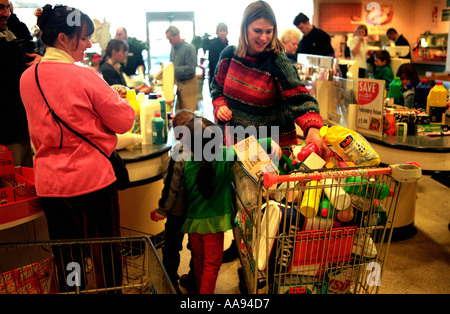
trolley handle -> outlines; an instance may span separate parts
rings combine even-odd
[[[384,168],[354,168],[347,170],[331,170],[322,172],[304,173],[303,172],[293,173],[286,175],[278,175],[271,173],[264,173],[263,176],[264,186],[267,188],[279,183],[283,182],[302,181],[307,180],[318,181],[323,179],[342,178],[357,176],[374,175],[388,175],[392,173],[392,167],[386,167]]]

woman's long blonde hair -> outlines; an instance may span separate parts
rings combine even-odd
[[[240,29],[240,33],[239,42],[235,53],[237,56],[242,58],[246,56],[249,45],[247,31],[250,24],[256,20],[263,18],[268,22],[274,27],[272,40],[265,50],[266,51],[273,50],[277,54],[283,53],[285,50],[284,46],[278,38],[277,24],[274,12],[268,3],[264,1],[255,1],[249,5],[244,12],[242,21]]]

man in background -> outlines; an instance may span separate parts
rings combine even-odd
[[[294,18],[293,24],[302,32],[303,36],[299,44],[297,52],[300,53],[326,56],[330,56],[334,57],[335,55],[333,47],[331,45],[331,37],[327,33],[320,29],[310,24],[309,19],[304,13],[300,13]]]
[[[170,26],[166,31],[166,37],[172,46],[170,56],[170,60],[174,65],[174,70],[175,82],[177,86],[177,95],[175,112],[176,112],[182,109],[186,109],[195,112],[197,105],[197,98],[198,84],[195,76],[197,64],[197,54],[196,49],[193,45],[186,42],[180,36],[180,32],[178,28],[174,26]]]
[[[123,27],[117,28],[115,38],[124,40],[128,45],[128,53],[126,59],[122,65],[122,69],[124,73],[128,76],[135,75],[139,67],[144,74],[145,68],[144,61],[142,56],[142,52],[134,45],[129,43],[128,40],[127,30]]]
[[[33,52],[35,47],[31,35],[25,24],[21,22],[13,12],[12,5],[9,0],[0,0],[0,93],[1,97],[0,106],[0,145],[6,145],[12,152],[15,166],[20,166],[33,167],[33,158],[28,128],[26,112],[21,99],[19,85],[20,87],[20,77],[27,67],[40,60],[41,56]]]
[[[217,36],[216,38],[212,39],[209,45],[209,83],[211,83],[214,76],[214,74],[219,58],[220,54],[224,48],[228,47],[228,38],[227,40],[228,28],[225,23],[219,23],[216,28],[216,32]]]
[[[386,32],[386,36],[395,43],[395,46],[407,46],[410,48],[410,44],[409,43],[407,39],[401,34],[399,35],[395,28],[389,28]],[[407,55],[405,56],[400,56],[400,58],[412,59],[411,58],[411,56],[410,49]]]

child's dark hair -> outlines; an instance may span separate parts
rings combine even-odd
[[[177,112],[173,120],[172,121],[172,125],[173,129],[174,129],[179,126],[184,126],[191,119],[196,116],[195,113],[189,110],[185,109],[181,109],[181,110]],[[176,139],[179,140],[182,138],[183,134],[181,132],[178,136],[177,133],[173,133],[176,134]]]
[[[189,110],[185,109],[181,109],[181,110],[177,112],[173,120],[172,121],[172,126],[175,127],[182,125],[185,125],[189,120],[195,116],[195,113]]]
[[[127,43],[123,40],[119,39],[111,39],[108,43],[106,48],[105,50],[105,54],[107,57],[111,57],[112,55],[112,51],[114,50],[118,52],[119,51],[123,48],[124,51],[127,52],[129,48]]]
[[[390,55],[388,51],[382,50],[375,52],[375,58],[377,58],[382,61],[386,61],[386,65],[389,65],[391,61]]]
[[[206,145],[214,140],[214,136],[209,136],[214,132],[211,132],[211,128],[215,127],[218,128],[216,124],[203,117],[196,116],[192,118],[186,123],[186,127],[189,129],[191,136],[190,140],[186,143],[195,156],[194,148],[196,147],[195,142],[198,146],[198,141],[201,141],[202,157],[202,165],[197,173],[195,181],[202,196],[207,199],[211,198],[214,191],[214,170],[211,161],[205,160],[203,152]],[[196,129],[201,125],[202,136],[197,136]]]
[[[41,31],[41,40],[46,46],[53,47],[60,33],[66,34],[70,39],[77,38],[77,44],[78,46],[78,41],[83,35],[88,37],[93,34],[95,27],[93,22],[88,15],[84,14],[80,10],[68,7],[64,5],[57,5],[53,8],[49,3],[42,8],[42,13],[37,20],[37,24]]]
[[[405,78],[411,81],[411,83],[415,88],[420,82],[420,81],[418,73],[415,67],[412,63],[404,63],[397,69],[396,76],[397,76],[401,79]]]

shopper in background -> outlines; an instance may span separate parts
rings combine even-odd
[[[35,47],[30,32],[24,23],[22,23],[12,11],[12,3],[8,0],[0,0],[0,67],[1,71],[0,80],[0,92],[1,96],[0,115],[1,119],[0,126],[0,145],[5,145],[13,152],[14,166],[20,166],[33,167],[33,157],[28,128],[26,113],[20,95],[19,84],[22,73],[32,64],[39,61],[41,56],[33,52]]]
[[[219,23],[216,28],[216,32],[217,36],[216,38],[212,39],[209,45],[209,86],[212,81],[215,71],[219,58],[220,54],[228,45],[228,41],[227,37],[228,33],[228,26],[224,23]]]
[[[299,13],[294,19],[293,24],[304,34],[299,44],[297,52],[300,53],[317,55],[328,56],[335,56],[334,50],[331,44],[331,37],[327,33],[320,29],[310,24],[309,18],[303,13]]]
[[[297,29],[290,29],[283,31],[281,35],[280,40],[283,44],[285,47],[286,52],[286,56],[290,59],[292,63],[296,63],[297,61],[297,50],[299,43],[301,35],[300,36],[300,31]]]
[[[368,34],[367,26],[363,25],[359,25],[356,27],[355,36],[350,40],[349,45],[352,60],[357,61],[359,69],[358,78],[366,78],[367,60],[368,53],[366,41],[365,39]]]
[[[113,39],[108,42],[105,53],[104,61],[99,69],[99,71],[102,75],[105,81],[110,85],[121,85],[126,86],[126,82],[124,78],[122,69],[120,64],[126,59],[128,48],[128,44],[124,41],[120,39]]]
[[[177,95],[175,112],[182,109],[186,109],[195,112],[197,105],[197,99],[198,83],[195,76],[197,64],[197,55],[195,47],[191,44],[188,43],[180,37],[180,32],[178,28],[174,26],[170,26],[166,31],[166,37],[172,46],[170,58],[174,65],[175,79],[177,87]]]
[[[123,40],[128,44],[128,51],[127,56],[125,60],[122,64],[123,71],[127,76],[136,75],[139,68],[144,74],[145,70],[145,66],[143,58],[142,53],[137,47],[129,43],[128,40],[127,30],[123,27],[117,28],[115,38]]]
[[[310,96],[307,89],[300,79],[298,73],[284,53],[284,47],[277,35],[277,24],[273,10],[267,2],[257,1],[250,4],[245,10],[241,26],[239,42],[237,47],[229,46],[222,53],[218,68],[212,83],[212,95],[215,117],[219,123],[227,123],[231,126],[254,126],[257,130],[262,126],[267,128],[267,135],[279,131],[279,146],[297,145],[298,141],[295,123],[299,125],[303,132],[306,144],[315,143],[318,147],[320,156],[324,157],[329,153],[327,146],[319,135],[319,129],[323,126],[317,101],[314,97]],[[233,139],[227,139],[227,145],[234,144]]]
[[[399,35],[395,28],[389,28],[386,32],[386,36],[395,43],[395,46],[408,46],[410,49],[410,45],[407,39],[401,34]],[[400,56],[400,58],[412,59],[411,58],[411,53],[409,48],[409,51],[407,55],[405,56]]]
[[[412,84],[414,88],[420,83],[420,79],[417,71],[415,67],[412,63],[405,63],[401,65],[400,65],[398,69],[397,68],[396,76],[400,78],[400,79],[402,83],[404,91],[405,90],[407,89],[407,84],[410,83]]]
[[[176,127],[183,126],[196,115],[191,111],[182,109],[178,112],[173,119],[172,124],[177,142],[173,149],[174,153],[165,161],[163,169],[163,177],[164,185],[157,209],[151,211],[150,216],[153,221],[158,221],[167,218],[165,225],[165,242],[162,251],[164,267],[176,290],[179,291],[178,284],[179,275],[178,270],[180,263],[180,253],[184,236],[181,229],[186,218],[187,204],[187,198],[185,190],[185,180],[184,171],[185,161],[182,157],[182,148],[178,136]],[[193,272],[191,271],[183,277],[184,282],[179,281],[181,285],[191,291],[195,291],[195,278]],[[192,260],[191,261],[191,270],[193,269]],[[190,243],[188,243],[188,249],[190,249]]]
[[[36,192],[47,220],[49,234],[51,239],[75,239],[120,236],[118,194],[115,174],[110,161],[90,144],[66,128],[52,116],[43,97],[44,95],[49,105],[62,120],[73,129],[85,136],[109,156],[115,149],[117,142],[117,133],[124,133],[132,127],[135,116],[133,108],[114,91],[98,74],[95,70],[74,64],[83,61],[85,50],[92,46],[89,38],[94,30],[94,25],[90,17],[76,9],[61,5],[46,5],[43,9],[36,12],[38,26],[42,34],[42,41],[47,47],[46,52],[40,63],[32,66],[23,73],[20,83],[20,91],[27,114],[30,136],[36,150],[34,162]],[[91,252],[97,288],[120,286],[122,279],[122,269],[120,247],[107,245],[103,250],[96,246]],[[75,287],[67,287],[65,270],[69,263],[74,262],[84,265],[79,248],[69,252],[64,245],[62,254],[55,246],[54,257],[57,268],[60,291],[75,289]],[[80,23],[67,23],[71,18]],[[38,88],[38,81],[43,95]],[[83,274],[81,280],[84,285]]]
[[[374,55],[375,60],[374,65],[375,65],[373,73],[370,78],[381,80],[385,80],[386,84],[386,88],[389,88],[389,84],[391,83],[394,78],[394,75],[390,66],[390,61],[391,63],[389,51],[388,52],[384,50],[380,50],[382,51],[377,51]]]

